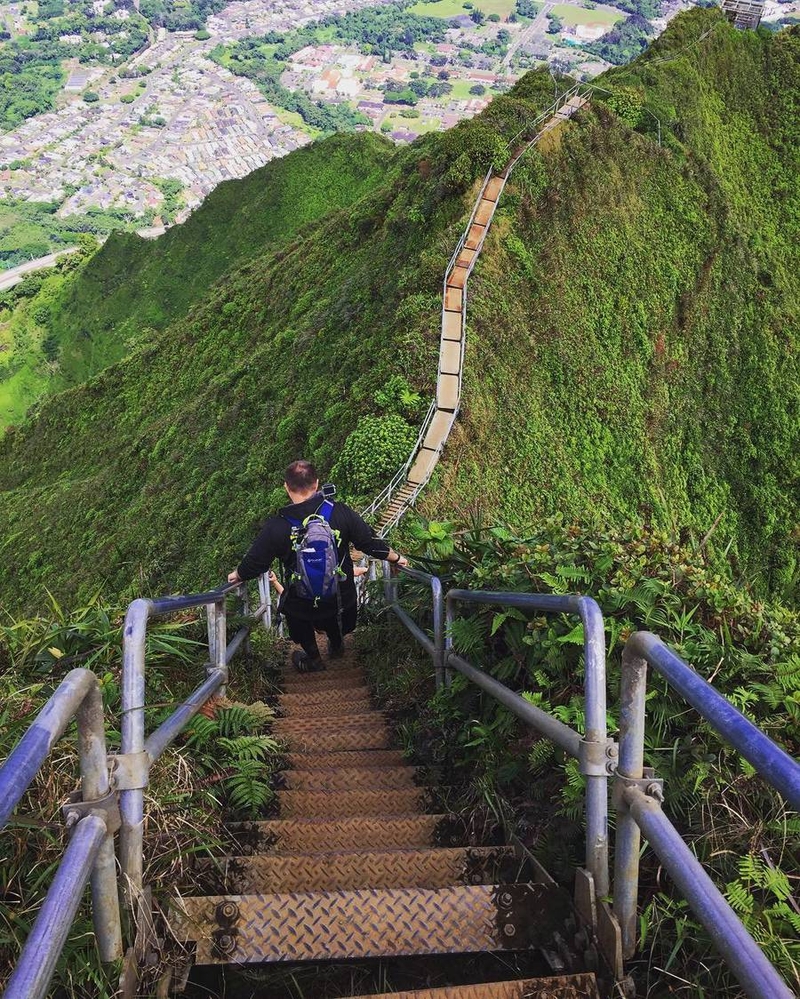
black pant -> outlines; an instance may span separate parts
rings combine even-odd
[[[342,645],[343,635],[349,634],[355,629],[357,617],[357,610],[356,606],[342,608],[341,623],[338,615],[326,616],[315,619],[298,618],[285,613],[287,627],[291,640],[301,646],[308,656],[315,659],[320,657],[316,636],[316,630],[324,632],[327,636],[329,641],[329,647],[332,651]]]
[[[329,642],[329,648],[333,650],[339,647],[342,642],[342,635],[339,624],[338,618],[326,619],[316,622],[308,620],[301,620],[287,616],[286,621],[291,640],[300,645],[306,654],[313,659],[321,658],[316,638],[316,628],[322,631],[327,635]]]

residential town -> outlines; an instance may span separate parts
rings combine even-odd
[[[155,31],[152,44],[121,66],[82,66],[76,62],[68,74],[60,107],[0,135],[0,194],[15,199],[58,203],[61,216],[97,209],[121,209],[148,225],[181,220],[221,181],[242,176],[316,137],[299,116],[271,106],[253,81],[233,74],[209,56],[211,51],[245,38],[296,29],[328,15],[381,5],[379,0],[237,0],[209,18],[204,33]],[[581,50],[581,45],[600,36],[626,15],[613,6],[575,0],[543,4],[532,19],[514,17],[514,0],[490,0],[484,5],[496,15],[477,24],[467,3],[456,17],[446,16],[445,42],[416,44],[413,55],[394,56],[387,62],[345,44],[310,45],[291,55],[280,83],[289,90],[306,92],[313,100],[347,104],[362,114],[364,123],[398,142],[412,141],[423,132],[447,129],[484,108],[494,95],[508,88],[529,67],[544,63],[587,80],[609,65]],[[424,77],[448,82],[407,108],[387,100],[386,84],[407,86]],[[163,220],[164,180],[182,184],[180,210]],[[434,17],[443,3],[452,14],[452,0],[417,4],[413,12]],[[666,20],[687,5],[688,0],[668,0],[663,12]],[[559,19],[560,32],[552,33],[553,17]]]

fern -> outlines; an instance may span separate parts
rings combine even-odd
[[[235,738],[219,738],[218,744],[233,762],[254,760],[262,763],[268,753],[278,753],[278,743],[270,737],[259,735],[243,735]]]
[[[269,784],[266,771],[263,765],[259,760],[251,758],[244,758],[236,761],[235,772],[225,779],[224,785],[229,797],[230,806],[238,811],[252,815],[257,814],[275,796]]]

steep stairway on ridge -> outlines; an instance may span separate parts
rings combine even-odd
[[[573,924],[570,897],[508,845],[495,845],[473,832],[459,816],[437,811],[435,790],[424,785],[424,772],[409,764],[392,744],[392,734],[385,715],[374,707],[366,678],[352,651],[323,672],[299,675],[285,668],[273,734],[286,743],[285,769],[278,778],[277,815],[266,820],[237,824],[232,830],[240,847],[237,855],[201,861],[198,868],[207,894],[177,898],[171,924],[176,937],[194,948],[197,965],[352,960],[378,957],[415,959],[430,955],[539,951],[551,957],[563,951],[558,942]],[[575,973],[396,993],[440,999],[517,999],[599,999],[594,975],[579,968]],[[496,977],[508,976],[498,961]]]
[[[525,152],[587,105],[589,88],[578,86],[567,92],[547,117],[541,120],[532,139],[511,150],[509,161],[502,172],[487,174],[477,198],[470,219],[446,270],[443,291],[440,348],[435,405],[431,409],[405,473],[395,487],[388,490],[364,513],[377,516],[376,528],[383,537],[397,524],[431,476],[454,424],[460,404],[466,333],[466,305],[467,283],[485,242],[500,198],[514,167]]]

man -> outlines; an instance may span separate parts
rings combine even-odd
[[[357,601],[353,565],[349,550],[351,544],[367,555],[399,565],[408,565],[407,559],[396,552],[369,527],[357,513],[343,503],[332,503],[328,521],[333,532],[337,532],[338,562],[342,571],[339,577],[339,597],[314,601],[297,593],[295,583],[289,582],[279,607],[286,619],[290,638],[303,649],[292,654],[293,665],[302,672],[324,669],[314,630],[324,631],[328,637],[330,656],[337,657],[343,653],[343,636],[356,629]],[[310,516],[319,512],[326,500],[319,490],[319,477],[313,465],[306,460],[297,460],[286,469],[284,487],[291,501],[278,515],[269,518],[237,569],[228,575],[229,582],[236,583],[249,580],[268,570],[277,557],[288,571],[287,580],[296,569],[297,556],[292,545],[292,527],[302,523]]]

